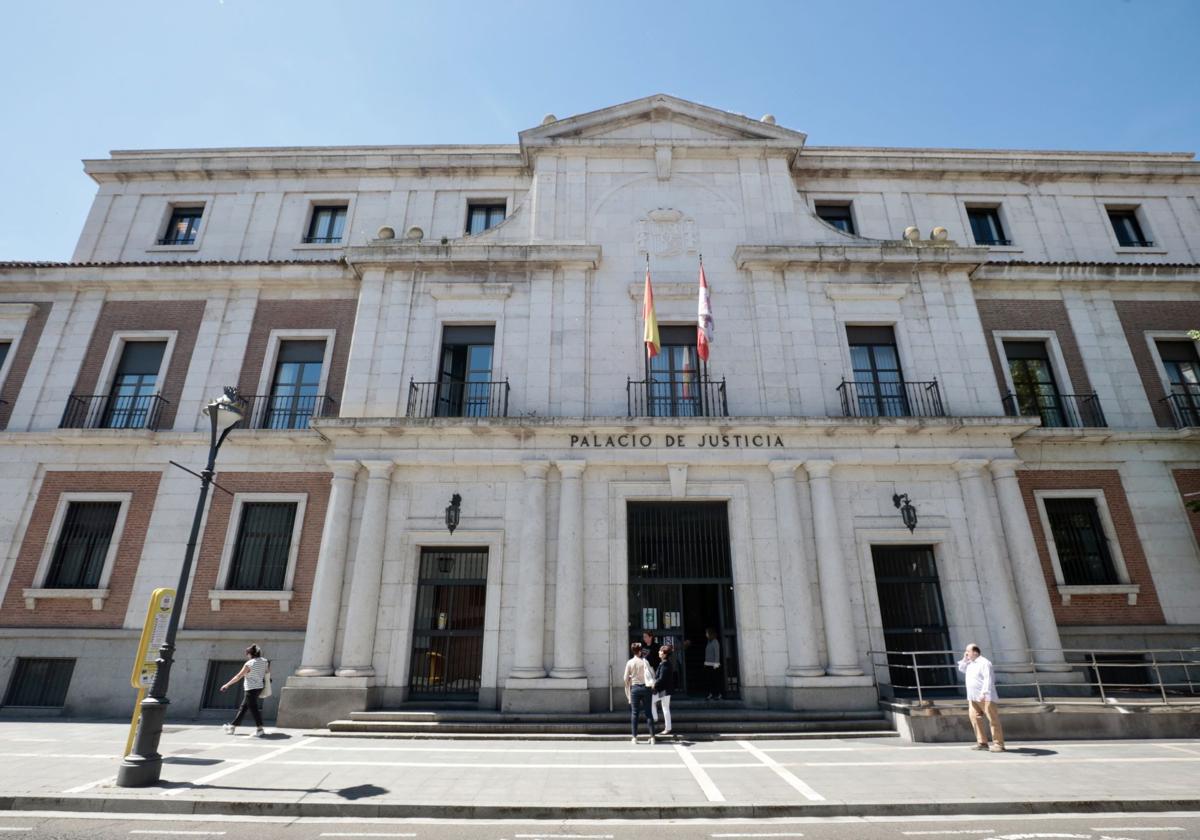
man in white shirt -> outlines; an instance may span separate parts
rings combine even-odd
[[[967,646],[962,660],[957,663],[959,671],[964,673],[967,698],[969,702],[969,714],[976,737],[975,750],[988,750],[989,744],[982,717],[986,716],[991,729],[993,745],[989,749],[993,752],[1005,752],[1003,731],[996,703],[997,697],[992,663],[981,655],[981,648],[973,643]]]

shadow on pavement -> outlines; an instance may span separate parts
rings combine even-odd
[[[335,795],[346,800],[353,801],[389,794],[389,790],[373,784],[365,784],[334,790],[319,787],[305,788],[288,788],[195,784],[188,782],[165,782],[156,786],[164,790],[181,789],[202,790],[259,791],[265,793],[273,793],[291,792],[309,794],[325,793]]]
[[[1059,751],[1043,748],[1022,747],[1018,748],[1009,748],[1005,751],[1010,754],[1037,756],[1057,755]]]

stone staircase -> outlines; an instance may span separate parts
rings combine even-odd
[[[351,713],[350,719],[330,721],[327,732],[313,733],[321,736],[402,738],[560,740],[622,740],[629,737],[629,716],[627,710],[584,714],[504,713],[467,707],[406,706],[398,709]],[[880,711],[789,711],[748,709],[736,704],[699,704],[680,703],[672,705],[674,735],[686,740],[865,738],[898,737],[894,728]]]

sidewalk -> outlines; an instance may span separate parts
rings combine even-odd
[[[1200,739],[1149,742],[1113,741],[1014,743],[1005,755],[971,751],[967,745],[914,745],[895,739],[643,743],[494,741],[480,742],[314,737],[302,731],[272,730],[267,738],[229,737],[214,724],[173,724],[163,736],[163,785],[139,790],[118,788],[113,783],[128,727],[117,723],[0,721],[0,809],[262,814],[305,816],[604,818],[803,816],[1200,810]]]

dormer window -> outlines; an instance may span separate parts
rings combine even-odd
[[[1136,208],[1117,208],[1109,207],[1107,210],[1109,219],[1112,226],[1120,247],[1131,247],[1144,248],[1153,247],[1154,243],[1145,236]]]
[[[855,235],[856,231],[851,210],[851,206],[849,202],[840,203],[818,202],[815,206],[816,215],[828,224],[847,234]]]
[[[1007,238],[1001,221],[999,207],[968,207],[967,212],[975,244],[982,246],[1008,246],[1013,243]]]
[[[318,205],[313,208],[307,233],[303,240],[305,244],[336,244],[342,241],[347,213],[347,207],[343,205]]]
[[[468,206],[466,230],[466,235],[474,235],[487,230],[501,223],[506,218],[506,205],[502,202],[470,202]]]
[[[189,207],[174,207],[163,235],[158,241],[158,245],[175,246],[183,246],[195,244],[204,208],[199,205]]]

